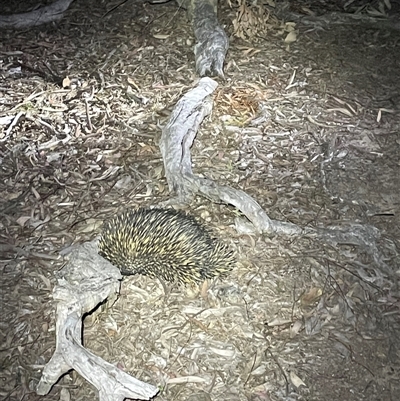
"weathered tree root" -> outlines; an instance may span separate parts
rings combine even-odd
[[[166,176],[170,191],[177,193],[177,203],[188,203],[195,193],[199,193],[216,203],[223,202],[234,205],[245,215],[259,233],[268,232],[283,233],[291,235],[305,232],[301,228],[293,224],[271,220],[257,202],[250,196],[243,191],[226,186],[221,186],[211,180],[194,175],[192,171],[190,149],[200,125],[204,118],[212,112],[212,100],[210,96],[217,87],[217,83],[210,78],[200,78],[199,85],[183,96],[177,103],[167,124],[163,130],[160,142],[160,148],[164,163]]]
[[[219,24],[217,16],[217,0],[198,0],[194,2],[194,8],[192,12],[194,34],[197,42],[194,49],[197,73],[201,76],[224,76],[223,67],[225,58],[229,45],[229,40],[224,30]]]
[[[188,17],[191,21],[196,39],[196,43],[194,47],[196,70],[199,76],[215,76],[224,77],[223,68],[225,58],[229,45],[229,41],[228,37],[218,21],[217,12],[218,0],[177,0],[178,4],[187,10]]]
[[[305,235],[315,237],[334,246],[341,244],[352,244],[360,247],[371,256],[378,268],[388,276],[392,275],[393,271],[384,261],[376,244],[380,237],[380,231],[373,226],[356,224],[323,228],[302,228],[294,224],[270,219],[267,214],[253,198],[241,190],[218,184],[209,179],[200,177],[194,174],[192,170],[190,149],[200,125],[204,118],[212,112],[212,104],[211,95],[217,87],[217,83],[210,78],[201,78],[196,87],[183,96],[177,103],[168,122],[162,132],[160,143],[160,148],[164,163],[166,176],[170,192],[175,192],[177,195],[176,204],[189,203],[195,194],[200,194],[217,203],[222,202],[235,206],[252,224],[252,228],[247,225],[246,230],[268,234],[299,235]],[[242,232],[244,224],[237,220],[236,225]]]
[[[98,389],[100,401],[122,401],[126,398],[148,400],[155,396],[158,392],[158,388],[136,379],[85,349],[82,345],[82,319],[84,315],[91,312],[107,298],[109,303],[116,299],[120,286],[121,275],[119,270],[97,254],[97,244],[88,242],[72,250],[66,265],[61,271],[58,282],[53,291],[53,298],[57,302],[56,341],[56,349],[52,357],[45,367],[36,389],[37,394],[42,395],[47,394],[60,377],[72,369],[76,371]]]

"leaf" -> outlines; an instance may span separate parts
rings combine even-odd
[[[296,41],[297,41],[297,35],[296,31],[292,31],[288,33],[284,41],[287,43],[292,43]]]
[[[154,38],[164,40],[170,37],[170,35],[164,34],[154,34],[153,36]]]
[[[31,216],[23,216],[19,217],[16,221],[21,227],[24,227],[26,222],[30,220],[31,218]]]
[[[290,328],[289,332],[290,334],[290,338],[294,338],[299,332],[302,327],[302,322],[300,320],[296,320]]]
[[[384,2],[386,6],[390,11],[392,7],[391,4],[390,0],[384,0]]]
[[[306,384],[292,371],[290,373],[290,379],[293,385],[297,388],[302,387],[300,386],[305,386],[306,388]]]
[[[313,304],[320,298],[322,294],[322,290],[318,287],[314,287],[309,290],[309,291],[305,293],[300,297],[300,301],[302,306],[309,306]]]
[[[71,81],[68,76],[64,78],[62,82],[62,87],[65,88],[70,87],[71,83]]]

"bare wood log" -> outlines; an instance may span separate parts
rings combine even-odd
[[[46,365],[36,389],[38,395],[46,395],[60,377],[72,369],[76,371],[98,389],[100,401],[121,401],[127,398],[148,400],[158,393],[157,387],[140,381],[131,376],[85,349],[82,345],[82,318],[85,314],[90,312],[106,299],[110,302],[116,299],[120,286],[121,274],[119,270],[97,254],[97,243],[85,243],[72,251],[66,265],[60,273],[60,277],[53,293],[53,298],[57,302],[56,341],[56,349],[50,361]]]
[[[29,27],[38,26],[47,23],[57,21],[63,18],[65,12],[74,0],[56,0],[55,2],[32,11],[24,13],[9,15],[0,15],[0,29],[6,29],[10,28],[17,29],[24,29]]]

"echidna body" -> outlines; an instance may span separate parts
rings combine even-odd
[[[168,281],[177,281],[181,283],[198,283],[207,278],[211,278],[218,275],[226,275],[232,268],[235,262],[233,252],[220,242],[212,238],[209,232],[192,217],[184,213],[170,209],[149,209],[142,208],[135,210],[129,210],[105,223],[99,245],[99,254],[120,269],[122,274],[127,275],[140,274],[162,278]]]

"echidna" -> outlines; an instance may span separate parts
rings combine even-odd
[[[170,209],[154,209],[141,208],[134,210],[128,210],[104,224],[102,235],[99,244],[99,254],[118,267],[123,275],[141,274],[153,277],[159,277],[169,281],[177,281],[184,284],[189,283],[198,283],[207,278],[211,278],[218,275],[224,276],[231,270],[235,262],[234,254],[227,246],[212,238],[209,232],[192,217],[184,213]]]

